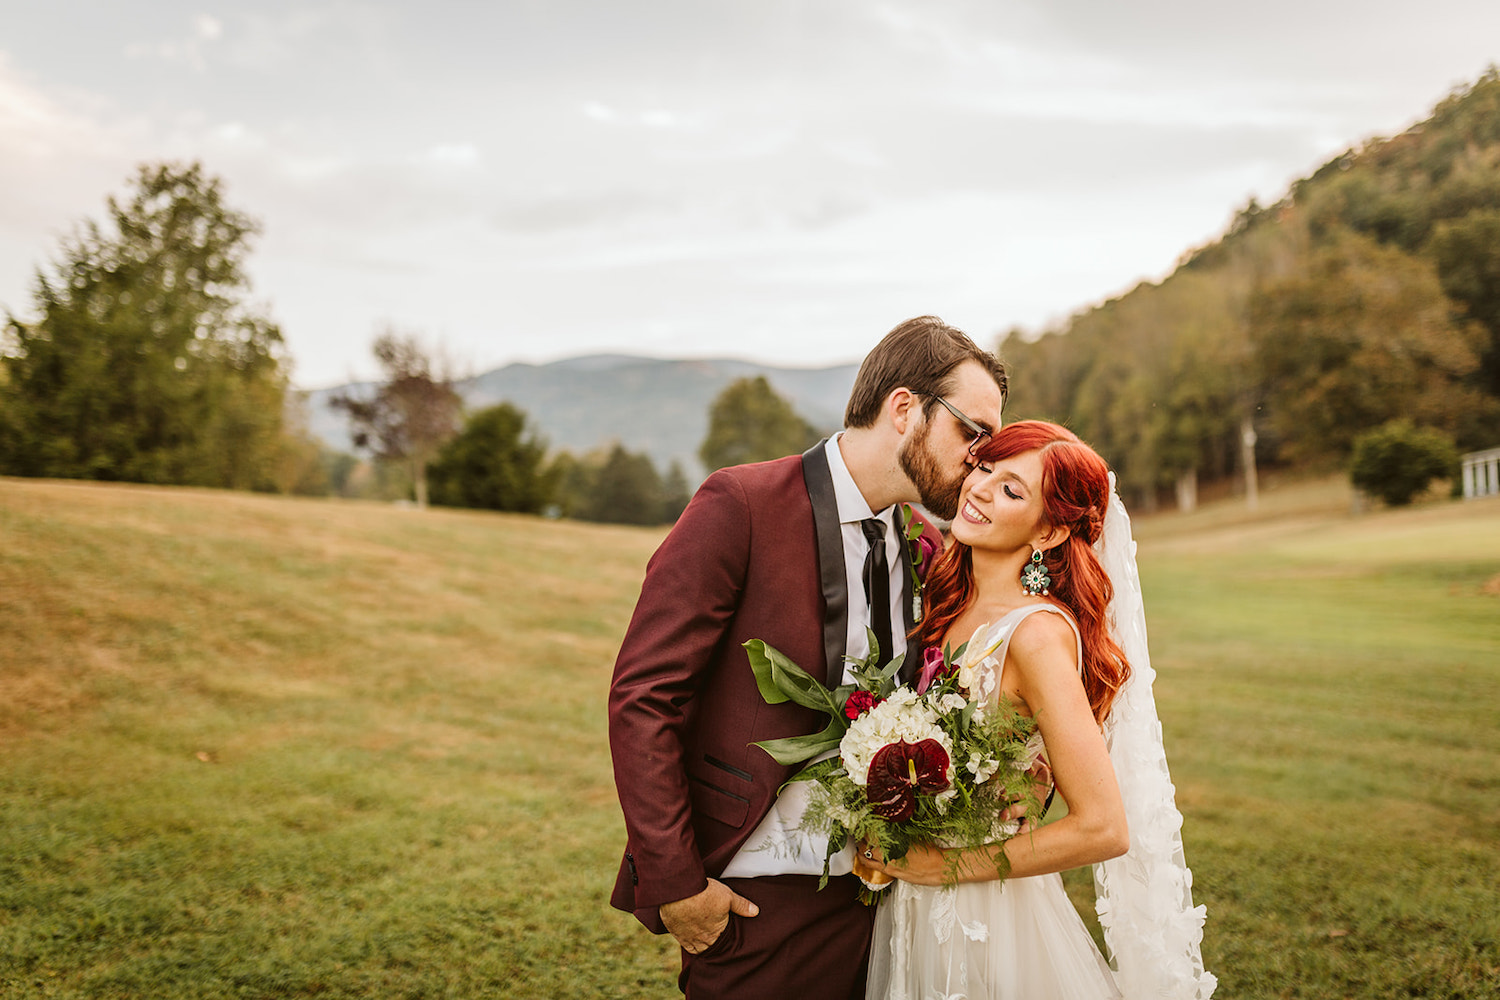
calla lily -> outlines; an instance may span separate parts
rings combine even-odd
[[[913,540],[916,550],[914,561],[920,573],[929,567],[934,556],[938,553],[941,544],[926,534],[922,534]]]
[[[923,652],[923,665],[920,670],[916,690],[919,695],[925,693],[931,685],[944,670],[944,658],[941,650],[935,647],[929,646]]]

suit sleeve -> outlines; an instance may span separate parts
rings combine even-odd
[[[684,742],[695,699],[737,611],[748,564],[750,545],[749,510],[742,487],[730,473],[718,472],[704,483],[648,564],[639,600],[616,662],[609,699],[609,735],[614,773],[636,874],[635,903],[637,910],[695,895],[707,885],[703,862],[693,833]]]

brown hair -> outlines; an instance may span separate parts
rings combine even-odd
[[[923,396],[923,412],[930,415],[936,396],[945,394],[952,389],[951,373],[963,362],[972,360],[982,365],[995,381],[1003,396],[1007,393],[1008,380],[1004,364],[993,354],[980,348],[964,333],[933,316],[921,316],[903,322],[888,333],[864,359],[853,386],[844,417],[845,427],[860,428],[874,425],[887,396],[897,388],[905,387]]]

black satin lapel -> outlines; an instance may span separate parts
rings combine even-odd
[[[895,514],[902,585],[902,608],[906,634],[909,634],[916,624],[914,615],[911,544],[901,526],[901,518],[899,508]],[[900,676],[903,681],[909,682],[914,680],[918,671],[918,655],[920,651],[913,648],[908,644],[905,657],[900,670]]]
[[[837,503],[825,449],[826,438],[802,454],[802,462],[804,477],[812,507],[817,538],[821,586],[826,605],[823,627],[827,687],[831,689],[842,684],[847,633],[848,599],[841,526],[838,518]]]

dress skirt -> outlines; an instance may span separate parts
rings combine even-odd
[[[1116,1000],[1121,997],[1111,971],[1065,891],[1059,874],[966,884],[945,888],[893,883],[879,902],[871,950],[867,996],[871,1000]]]

